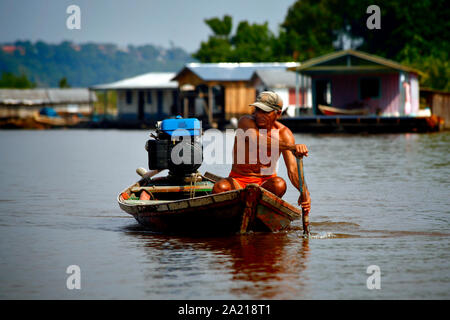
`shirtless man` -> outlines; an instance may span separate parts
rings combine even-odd
[[[307,156],[309,152],[305,144],[295,144],[295,139],[290,129],[277,121],[282,112],[283,101],[277,93],[266,91],[259,94],[255,103],[251,104],[255,109],[252,115],[246,115],[241,117],[238,123],[238,128],[233,149],[233,164],[229,177],[216,182],[213,188],[213,193],[218,193],[243,188],[250,183],[256,183],[281,198],[285,194],[287,186],[285,180],[276,175],[276,164],[282,152],[289,179],[294,186],[299,190],[299,179],[296,158],[293,153],[297,156]],[[306,187],[307,199],[301,199],[301,194],[297,204],[301,205],[306,214],[310,212],[311,202],[309,192]],[[248,140],[240,139],[239,133],[244,133]],[[266,160],[262,161],[260,156],[265,153]],[[274,151],[271,146],[275,146]]]

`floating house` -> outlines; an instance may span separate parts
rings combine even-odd
[[[305,61],[300,66],[288,68],[297,72],[298,94],[301,95],[309,90],[304,90],[307,76],[311,79],[312,107],[313,115],[340,114],[346,114],[353,115],[360,114],[386,116],[412,116],[417,115],[419,108],[419,84],[418,77],[420,71],[380,57],[353,50],[344,50]],[[308,101],[300,96],[299,101]]]
[[[177,112],[178,98],[178,83],[172,80],[176,73],[164,72],[152,72],[111,83],[93,86],[91,89],[97,91],[117,91],[117,101],[118,121],[125,122],[140,122],[160,120]]]
[[[252,80],[255,71],[280,70],[284,71],[290,67],[295,68],[300,64],[292,63],[189,63],[172,79],[178,82],[180,90],[180,113],[186,117],[189,116],[205,117],[212,126],[217,121],[227,121],[234,117],[239,118],[241,115],[249,113],[249,104],[255,101],[257,93],[257,88],[253,85]]]
[[[0,119],[23,119],[31,117],[42,109],[50,107],[60,115],[81,114],[84,116],[88,116],[92,114],[92,109],[93,103],[97,101],[96,95],[85,88],[55,88],[43,89],[39,88],[37,89],[0,89]]]

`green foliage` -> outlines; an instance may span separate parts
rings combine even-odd
[[[250,24],[246,21],[240,22],[234,36],[230,37],[231,18],[227,17],[222,20],[215,18],[206,20],[213,33],[206,42],[202,42],[194,57],[203,62],[236,61],[260,62],[265,61],[302,61],[341,49],[338,39],[345,35],[352,48],[390,59],[418,69],[424,73],[420,85],[449,91],[449,78],[450,70],[449,61],[450,43],[448,35],[450,28],[450,6],[443,0],[424,0],[420,1],[402,0],[380,0],[376,2],[369,0],[297,0],[289,9],[277,35],[272,34],[266,24]],[[369,16],[366,9],[373,4],[379,5],[381,12],[381,29],[368,29],[366,23]]]
[[[39,41],[35,43],[28,41],[17,41],[7,45],[16,47],[15,52],[6,52],[1,48],[5,45],[0,43],[0,71],[17,74],[24,73],[40,87],[57,87],[61,79],[65,77],[68,83],[76,87],[83,87],[115,81],[147,72],[160,71],[175,72],[182,68],[185,63],[193,61],[189,54],[179,48],[174,47],[167,49],[151,45],[137,46],[129,46],[125,49],[113,44],[104,44],[88,43],[79,45],[66,41],[55,45]]]
[[[211,29],[213,33],[206,42],[202,42],[198,51],[194,53],[193,57],[203,62],[243,62],[248,61],[253,62],[276,61],[273,52],[275,37],[269,29],[267,23],[261,24],[250,24],[246,21],[239,22],[235,35],[231,36],[232,24],[231,17],[225,16],[221,21],[219,18],[206,19],[205,21]]]
[[[296,56],[297,51],[299,59],[311,58],[334,50],[332,44],[336,36],[349,29],[350,39],[362,38],[363,42],[357,49],[411,66],[420,70],[425,73],[421,78],[421,85],[445,90],[449,88],[449,70],[448,53],[450,49],[450,42],[447,34],[450,29],[450,8],[444,0],[424,1],[396,0],[397,1],[380,0],[375,3],[371,0],[302,0],[296,2],[289,10],[280,33],[280,39],[283,44],[281,48],[282,54]],[[381,13],[381,29],[367,29],[366,22],[369,16],[366,10],[371,4],[379,5]]]
[[[279,41],[282,49],[281,55],[289,56],[298,61],[301,61],[319,56],[333,51],[334,49],[332,44],[336,37],[336,31],[342,28],[342,18],[334,13],[329,5],[327,5],[327,1],[305,0],[301,1],[297,1],[294,5],[290,7],[286,16],[285,20],[281,26]]]
[[[195,58],[203,62],[227,62],[232,61],[232,47],[230,42],[228,39],[224,39],[215,36],[211,36],[207,42],[202,42],[200,48],[193,56]]]
[[[226,38],[228,38],[230,34],[232,27],[232,17],[225,15],[222,21],[218,18],[216,18],[206,19],[205,22],[212,30],[216,36],[222,36]]]
[[[69,88],[71,87],[68,82],[66,77],[63,77],[59,82],[59,88]]]
[[[0,88],[15,88],[22,89],[33,88],[37,86],[29,80],[25,74],[21,74],[20,76],[17,76],[12,73],[8,72],[4,72],[3,71],[2,76],[0,79]]]
[[[271,31],[269,29],[267,23],[261,24],[250,24],[246,21],[241,21],[238,26],[236,33],[231,42],[234,48],[233,57],[234,61],[244,62],[247,61],[256,61],[261,62],[274,60],[272,49],[275,38]]]

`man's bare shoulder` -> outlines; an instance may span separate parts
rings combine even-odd
[[[245,129],[252,128],[256,128],[256,123],[254,117],[251,115],[245,115],[241,117],[238,122],[238,128]]]
[[[292,132],[289,128],[278,121],[275,122],[276,129],[280,130],[279,131],[279,133],[280,139],[285,140],[290,142],[295,140],[294,136]]]

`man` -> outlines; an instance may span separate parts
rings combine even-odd
[[[294,186],[299,190],[299,180],[296,156],[307,156],[309,152],[305,144],[295,144],[295,139],[290,129],[276,120],[281,117],[283,102],[279,95],[270,91],[264,91],[258,95],[257,101],[252,104],[255,108],[253,114],[243,116],[239,119],[233,151],[233,164],[229,177],[216,182],[213,188],[213,193],[218,193],[243,188],[250,183],[255,183],[268,190],[281,198],[286,191],[286,181],[276,175],[276,164],[282,152],[289,179]],[[298,202],[308,215],[311,204],[309,192],[305,185],[307,198],[302,200],[300,195]],[[246,139],[242,139],[243,134]]]

